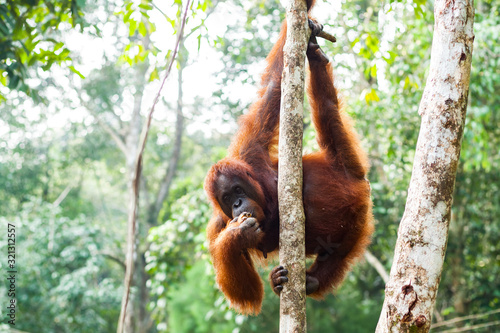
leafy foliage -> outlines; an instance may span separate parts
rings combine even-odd
[[[69,63],[68,68],[76,74],[81,75],[71,64],[70,50],[66,47],[57,32],[68,24],[74,27],[79,26],[82,30],[86,24],[83,19],[82,10],[86,1],[78,0],[44,1],[39,0],[15,0],[0,5],[0,84],[12,90],[20,90],[31,96],[36,100],[40,100],[36,89],[30,86],[26,80],[30,77],[28,68],[37,66],[47,72],[55,64]],[[0,93],[0,101],[4,97]]]
[[[166,315],[163,308],[168,302],[167,292],[184,281],[184,277],[189,269],[197,261],[203,257],[206,262],[206,249],[204,243],[205,239],[204,234],[205,227],[208,222],[209,208],[204,194],[201,189],[179,198],[172,206],[170,217],[164,224],[150,229],[148,240],[151,244],[150,249],[146,254],[147,270],[151,276],[150,287],[152,295],[158,300],[151,306],[157,323],[166,322]]]
[[[29,313],[29,316],[23,316],[19,321],[24,330],[40,332],[111,331],[116,330],[114,318],[118,315],[120,300],[118,292],[121,285],[112,277],[115,273],[116,267],[103,256],[102,249],[105,242],[104,234],[97,228],[92,226],[84,216],[71,220],[61,215],[58,208],[36,199],[25,203],[17,218],[13,221],[2,218],[2,224],[11,223],[17,227],[17,247],[19,271],[16,282],[18,286],[16,295],[20,313]],[[2,294],[6,296],[6,291],[2,289]]]

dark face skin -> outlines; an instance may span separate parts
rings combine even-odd
[[[226,215],[232,218],[237,218],[242,213],[246,212],[254,215],[257,207],[256,201],[257,195],[252,186],[242,180],[238,177],[229,177],[221,173],[217,180],[218,190],[217,200],[219,203],[221,208]]]

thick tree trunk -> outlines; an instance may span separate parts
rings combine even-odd
[[[305,68],[305,59],[309,32],[308,27],[306,2],[302,0],[289,1],[287,8],[287,39],[284,48],[284,66],[282,80],[282,91],[280,117],[278,199],[279,197],[280,227],[279,255],[281,265],[288,269],[289,282],[285,284],[281,293],[280,314],[280,332],[305,332],[306,328],[305,251],[305,219],[302,200],[302,149],[303,127],[303,111]]]
[[[466,111],[474,35],[473,30],[474,11],[472,0],[435,0],[435,23],[429,76],[419,109],[422,120],[406,207],[399,229],[394,259],[389,281],[386,286],[386,297],[376,332],[428,332],[431,324],[431,314],[434,306],[443,264],[449,227],[451,206]]]

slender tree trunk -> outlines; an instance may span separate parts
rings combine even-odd
[[[145,124],[142,129],[138,143],[134,165],[135,172],[129,176],[133,181],[131,184],[131,194],[129,202],[128,230],[127,243],[126,269],[124,281],[124,291],[122,301],[122,305],[117,329],[117,333],[129,332],[133,330],[133,324],[128,320],[128,314],[131,306],[128,306],[130,295],[130,291],[132,283],[132,277],[134,273],[134,263],[136,235],[137,215],[140,179],[142,165],[143,155],[156,104],[158,103],[162,90],[169,75],[177,55],[178,48],[185,25],[188,11],[192,0],[187,0],[186,6],[184,11],[175,46],[172,56],[169,61],[165,76],[155,97],[152,105],[146,118]],[[135,106],[139,105],[140,109],[140,103],[134,103]],[[145,40],[149,43],[149,37]],[[140,82],[140,76],[138,82]]]
[[[136,77],[136,91],[134,95],[134,102],[131,119],[129,123],[129,130],[126,139],[126,146],[127,150],[126,159],[127,184],[129,201],[128,208],[128,214],[129,220],[133,217],[134,222],[128,221],[128,228],[134,228],[133,235],[129,229],[127,243],[127,252],[126,263],[127,271],[132,272],[128,278],[132,278],[134,270],[134,265],[137,249],[135,234],[136,227],[131,224],[137,225],[136,216],[137,217],[139,189],[135,187],[136,181],[136,177],[140,177],[141,171],[136,172],[136,160],[138,152],[142,122],[140,113],[145,85],[145,78],[148,66],[147,63],[137,64]],[[133,333],[135,325],[134,319],[138,319],[136,315],[140,312],[137,304],[134,300],[134,295],[126,295],[127,299],[130,296],[131,301],[127,301],[128,305],[124,314],[125,318],[123,329],[123,333]],[[127,303],[123,302],[122,306]],[[134,282],[130,281],[131,285]]]
[[[461,205],[459,209],[459,217],[451,213],[450,237],[455,240],[455,246],[451,255],[450,275],[452,279],[451,288],[453,295],[452,303],[455,310],[456,315],[462,315],[466,314],[466,302],[467,288],[464,288],[464,270],[465,268],[463,259],[464,255],[465,243],[463,242],[465,229],[465,219],[463,205]]]
[[[179,66],[178,71],[178,92],[177,101],[175,138],[172,156],[169,161],[165,175],[161,183],[154,203],[150,207],[148,214],[149,227],[156,226],[158,222],[159,215],[164,201],[168,196],[170,188],[174,179],[180,157],[183,131],[184,127],[183,104],[183,89],[182,85],[183,81],[183,70],[185,65],[185,61],[178,61]],[[147,332],[153,323],[149,312],[145,310],[145,305],[149,303],[149,290],[146,285],[149,276],[146,270],[145,252],[149,249],[150,243],[148,242],[138,258],[142,259],[138,263],[138,269],[142,272],[139,280],[140,286],[140,295],[142,307],[141,308],[141,322],[137,332],[142,333]],[[182,49],[182,39],[178,48]]]
[[[138,289],[138,298],[139,308],[138,319],[136,322],[136,328],[135,332],[140,333],[144,333],[148,332],[153,324],[153,321],[147,308],[150,301],[149,288],[147,287],[147,283],[149,276],[146,270],[146,266],[145,251],[141,251],[137,256],[136,262],[137,268],[137,273],[134,279],[137,281]]]
[[[394,258],[389,281],[386,286],[386,297],[380,317],[376,332],[428,332],[431,324],[431,314],[434,306],[444,259],[449,227],[451,206],[466,112],[474,35],[473,30],[474,10],[472,0],[435,0],[435,22],[430,71],[418,113],[423,117],[417,145],[413,170],[405,212],[400,225]]]
[[[289,282],[285,284],[280,296],[280,332],[306,332],[305,245],[305,218],[302,199],[302,149],[303,127],[303,111],[305,68],[305,59],[309,34],[306,2],[302,0],[289,1],[287,8],[287,38],[284,48],[284,66],[282,80],[282,91],[280,117],[278,191],[280,218],[280,230],[279,251],[280,263],[289,270]]]
[[[167,169],[159,188],[154,205],[152,208],[152,213],[150,223],[156,226],[158,217],[164,201],[168,196],[171,185],[176,173],[180,157],[182,142],[182,138],[184,126],[183,105],[183,71],[185,64],[185,60],[179,59],[178,64],[179,65],[178,72],[178,91],[177,102],[176,117],[175,140],[172,155],[169,161]],[[181,51],[183,48],[183,40],[182,38],[179,47]],[[179,53],[179,58],[182,58],[182,52]]]

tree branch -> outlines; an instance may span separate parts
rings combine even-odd
[[[433,324],[431,328],[434,329],[439,327],[446,326],[459,322],[467,320],[471,320],[476,319],[498,313],[500,313],[500,309],[496,309],[491,311],[479,314],[471,315],[460,317],[459,317],[444,321]]]
[[[66,198],[69,193],[74,186],[74,181],[70,182],[58,197],[53,203],[53,206],[56,207],[60,205],[62,201]]]
[[[114,255],[107,253],[99,253],[103,256],[119,264],[123,269],[124,270],[126,270],[126,265],[124,261]]]
[[[94,118],[102,129],[110,135],[110,136],[117,145],[118,147],[124,154],[126,156],[128,152],[125,143],[120,137],[118,133],[113,129],[97,115],[98,114],[89,107],[87,105],[86,108],[89,112]]]
[[[465,327],[460,328],[456,328],[439,332],[437,333],[456,333],[470,331],[475,330],[486,327],[500,325],[500,320],[498,321],[496,321],[479,324]]]
[[[389,275],[382,264],[370,251],[366,251],[364,256],[367,261],[379,274],[386,284],[389,279]]]
[[[327,40],[333,43],[337,42],[336,41],[336,37],[324,31],[322,31],[316,36]]]
[[[155,98],[152,106],[148,114],[147,119],[142,131],[137,156],[135,160],[135,168],[133,186],[134,195],[129,205],[128,231],[127,244],[126,270],[124,280],[124,292],[123,296],[120,316],[118,324],[117,333],[122,333],[124,328],[125,316],[129,299],[132,280],[134,269],[134,254],[136,227],[137,206],[139,186],[143,155],[155,107],[160,97],[161,92],[170,73],[172,66],[177,55],[178,49],[181,39],[187,18],[187,15],[191,0],[187,0],[186,7],[181,22],[173,53],[168,65],[167,70],[161,85]]]

